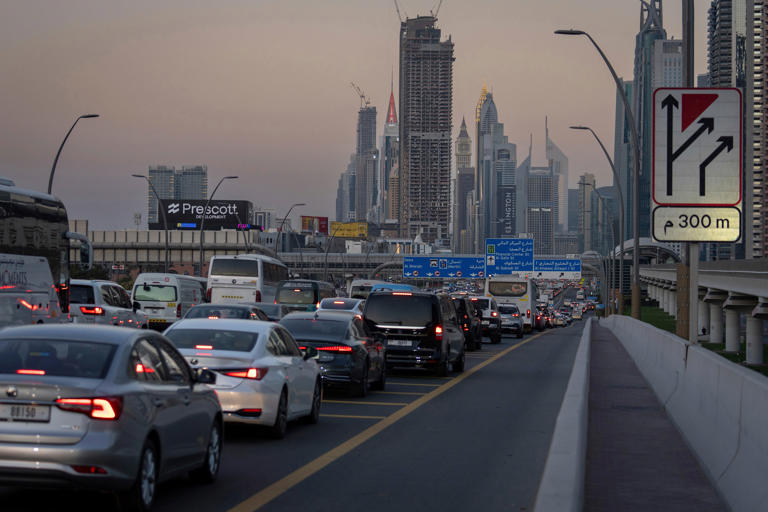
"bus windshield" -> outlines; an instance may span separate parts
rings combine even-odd
[[[525,295],[528,289],[527,282],[515,282],[493,281],[488,282],[488,292],[495,296],[516,297]]]
[[[210,276],[256,277],[259,277],[259,261],[255,260],[241,259],[224,259],[216,258],[213,262],[212,267],[209,273]]]

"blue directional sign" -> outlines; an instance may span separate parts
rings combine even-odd
[[[476,279],[485,277],[485,262],[483,256],[473,257],[431,256],[403,257],[403,277],[408,278],[447,279]]]
[[[532,272],[534,268],[534,240],[531,238],[519,238],[517,239],[507,238],[495,239],[486,239],[486,272],[487,276]]]
[[[534,262],[534,277],[540,277],[548,279],[555,279],[559,278],[572,279],[579,279],[581,276],[581,259],[536,259]]]

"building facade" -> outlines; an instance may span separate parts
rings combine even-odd
[[[556,228],[555,205],[558,196],[556,188],[556,180],[550,167],[531,167],[528,174],[527,187],[527,197],[528,201],[526,218],[527,222],[527,228],[526,232],[532,234],[534,241],[534,253],[550,255],[555,253],[554,237]]]
[[[568,158],[550,138],[547,121],[545,117],[546,157],[549,165],[553,172],[554,177],[557,181],[558,196],[555,205],[555,213],[557,225],[557,232],[563,234],[567,233],[569,229],[568,214]]]
[[[454,192],[454,235],[453,239],[454,251],[462,254],[472,252],[472,247],[466,246],[464,242],[468,238],[471,228],[471,215],[473,203],[475,178],[475,170],[472,164],[472,141],[468,133],[465,121],[463,118],[460,131],[455,144],[455,152],[457,171]]]
[[[393,89],[390,95],[389,106],[387,112],[379,153],[380,157],[378,161],[379,163],[378,186],[377,210],[378,216],[377,222],[382,222],[386,219],[394,219],[398,216],[391,216],[391,212],[390,205],[392,192],[390,188],[390,177],[394,168],[398,167],[399,153],[399,129]]]
[[[173,166],[158,165],[148,167],[148,177],[155,189],[160,199],[189,200],[207,200],[207,166],[203,165],[191,166],[183,166],[179,171]],[[155,224],[162,220],[159,214],[157,200],[149,184],[147,188],[148,224]]]

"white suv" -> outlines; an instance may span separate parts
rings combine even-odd
[[[70,283],[70,315],[74,323],[112,325],[139,328],[148,328],[148,318],[146,314],[132,304],[128,292],[118,284],[111,281],[101,280],[85,280],[73,279]]]

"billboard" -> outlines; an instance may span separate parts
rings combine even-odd
[[[301,231],[306,232],[328,234],[328,217],[306,216],[301,216]]]
[[[515,185],[498,185],[497,188],[498,189],[496,210],[498,218],[498,226],[497,231],[501,237],[510,237],[516,235],[516,189]]]
[[[331,222],[330,227],[330,235],[341,238],[368,238],[368,224],[365,222]]]
[[[160,201],[160,208],[164,208],[169,230],[199,230],[205,212],[204,230],[235,229],[250,229],[252,220],[252,203],[248,201],[236,200],[213,200],[209,202],[205,200],[181,200],[165,199]],[[149,224],[149,230],[160,230],[164,229],[162,210],[158,215],[158,222]]]

